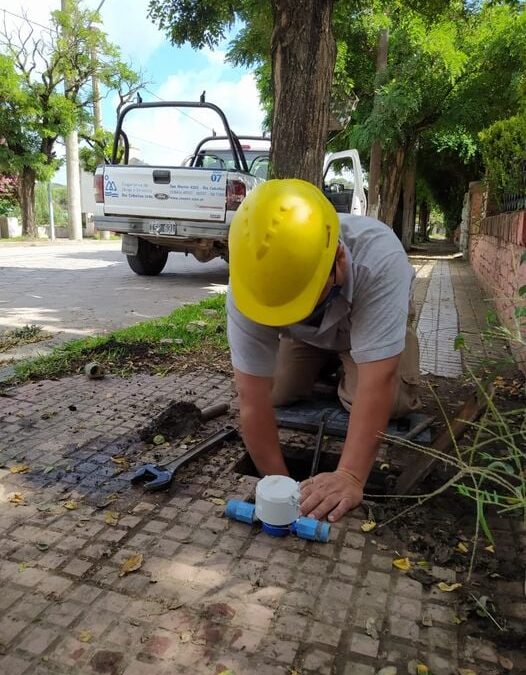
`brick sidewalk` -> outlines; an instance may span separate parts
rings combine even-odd
[[[222,517],[224,499],[251,496],[255,480],[232,471],[241,451],[227,447],[184,472],[171,493],[148,496],[128,483],[129,476],[112,457],[140,464],[149,455],[135,432],[172,400],[194,401],[201,406],[230,398],[230,383],[224,377],[203,375],[176,378],[138,377],[129,382],[113,377],[94,383],[79,377],[18,387],[2,398],[1,423],[0,526],[1,578],[0,671],[9,675],[94,674],[219,673],[230,668],[235,675],[254,673],[335,673],[349,675],[371,675],[390,663],[404,673],[410,660],[421,659],[434,675],[454,673],[460,656],[451,595],[427,589],[392,567],[392,559],[406,552],[388,550],[377,537],[363,534],[359,527],[365,513],[358,511],[333,528],[330,544],[309,543],[293,538],[273,539]],[[121,563],[138,552],[145,556],[141,569],[119,577]],[[476,644],[479,657],[489,667],[496,656],[490,646]],[[434,567],[433,574],[454,582],[454,572]],[[16,491],[22,494],[26,505],[15,506],[7,500]],[[28,473],[12,474],[8,467],[28,464]],[[432,619],[432,626],[422,625],[423,616]],[[79,506],[72,511],[64,507],[71,501]]]
[[[177,377],[138,376],[131,380],[110,377],[93,383],[80,376],[16,387],[0,398],[0,640],[0,672],[10,675],[154,675],[182,673],[286,674],[375,675],[382,667],[391,666],[406,674],[421,660],[433,675],[451,675],[460,666],[474,669],[478,675],[500,673],[492,643],[472,639],[459,643],[459,627],[454,623],[456,595],[426,588],[392,566],[393,558],[406,556],[405,550],[388,548],[374,532],[364,535],[359,527],[366,514],[361,508],[332,528],[330,544],[315,544],[292,538],[274,539],[222,516],[224,500],[253,496],[255,479],[234,471],[242,449],[232,445],[184,470],[171,492],[148,496],[129,485],[130,470],[147,460],[161,461],[175,451],[171,446],[147,447],[137,433],[172,401],[190,401],[201,407],[232,397],[230,381],[220,375],[194,374]],[[460,261],[449,263],[457,308],[461,308],[461,324],[479,318],[468,269]],[[417,304],[424,307],[436,261],[418,262]],[[120,577],[121,563],[139,553],[145,557],[139,570]],[[455,582],[455,572],[434,566],[434,576]],[[210,423],[197,434],[204,435],[225,423],[225,419]],[[459,303],[470,302],[472,315],[464,315]],[[11,473],[11,467],[28,465],[26,473]],[[18,492],[23,506],[8,501]]]

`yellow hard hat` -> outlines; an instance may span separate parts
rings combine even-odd
[[[276,179],[260,184],[247,195],[234,216],[229,230],[229,256],[231,288],[236,305],[240,312],[257,323],[272,326],[286,326],[305,319],[314,309],[326,284],[335,258],[339,233],[339,219],[333,206],[320,190],[310,183],[299,179]]]

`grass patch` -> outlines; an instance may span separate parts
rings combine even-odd
[[[43,332],[40,326],[34,325],[25,325],[25,326],[4,332],[0,334],[0,353],[21,345],[33,343],[45,340],[50,336]]]
[[[174,310],[170,315],[115,331],[106,335],[72,341],[56,348],[51,354],[20,362],[15,365],[15,374],[9,383],[19,383],[30,380],[54,379],[82,372],[85,364],[91,361],[97,361],[111,374],[129,376],[139,371],[160,374],[202,366],[224,370],[229,368],[228,346],[226,336],[225,295],[216,295],[195,304],[185,305]]]

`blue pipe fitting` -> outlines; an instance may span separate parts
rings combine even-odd
[[[330,530],[330,523],[306,517],[300,517],[296,522],[291,525],[291,531],[299,537],[303,539],[325,543],[329,542]]]
[[[330,532],[330,523],[306,517],[301,517],[289,525],[282,526],[278,526],[267,523],[262,523],[262,530],[271,536],[278,537],[282,537],[292,533],[303,539],[325,543],[329,542]],[[258,520],[255,515],[255,505],[250,503],[237,500],[229,500],[226,505],[225,510],[225,515],[231,519],[249,524],[253,524]]]
[[[228,518],[249,524],[256,522],[255,509],[255,504],[253,504],[238,500],[229,500],[226,505],[225,510],[225,514]]]

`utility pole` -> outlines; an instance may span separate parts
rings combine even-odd
[[[80,173],[78,139],[78,132],[74,128],[65,138],[66,160],[67,188],[68,216],[68,233],[69,239],[78,240],[82,240],[82,224],[81,209],[80,186]],[[69,0],[61,0],[61,9],[64,13],[68,8]],[[64,86],[67,95],[69,88],[69,83],[66,79]]]
[[[94,131],[96,132],[103,129],[102,121],[101,102],[97,69],[98,61],[95,43],[94,41],[91,50],[92,72],[92,85],[93,107],[93,123]],[[108,240],[110,239],[110,231],[101,231],[100,234],[101,239]],[[103,154],[96,151],[98,164],[104,162]],[[101,0],[101,1],[96,11],[99,12],[105,1],[106,0]],[[90,27],[93,32],[98,31],[97,27],[92,25]]]
[[[49,239],[54,242],[55,239],[55,233],[54,212],[54,208],[52,192],[52,184],[50,180],[47,185],[48,189],[48,200],[49,212],[50,226]]]

